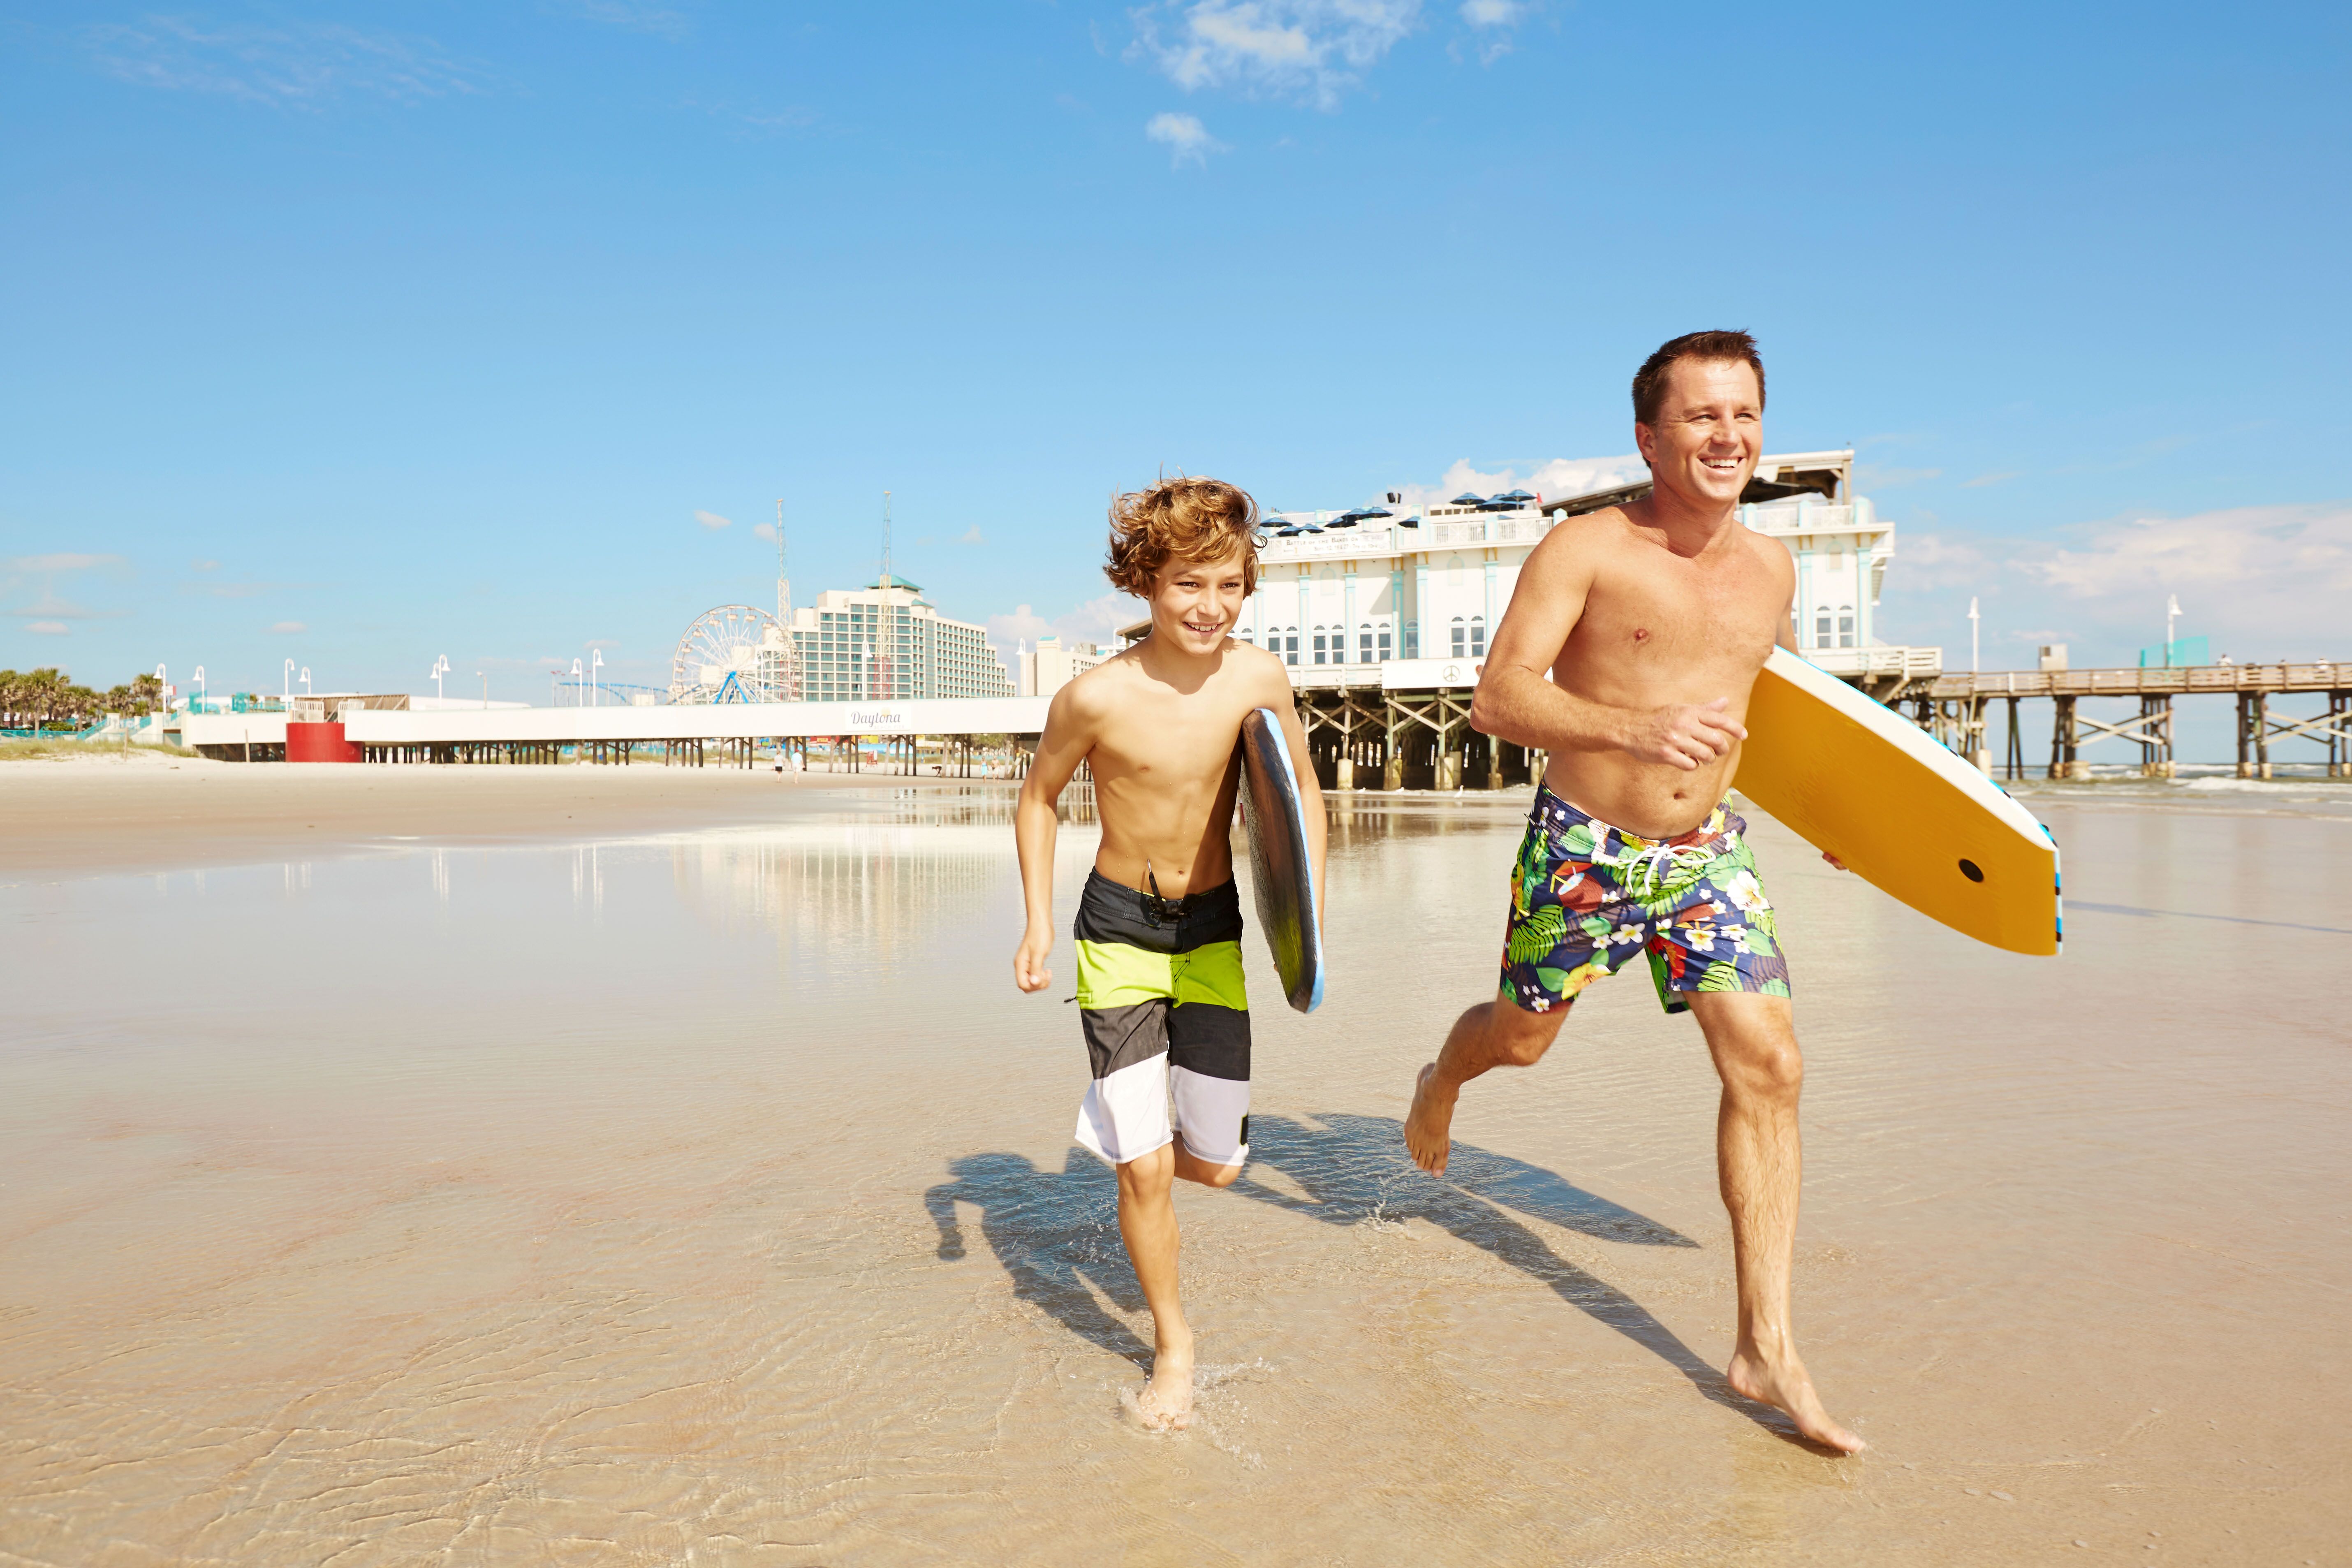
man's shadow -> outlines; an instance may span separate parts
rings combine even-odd
[[[1295,1197],[1243,1173],[1230,1192],[1334,1226],[1419,1218],[1474,1245],[1546,1286],[1563,1300],[1667,1362],[1706,1398],[1801,1443],[1784,1414],[1734,1393],[1722,1375],[1636,1300],[1560,1256],[1508,1210],[1612,1243],[1693,1248],[1700,1244],[1661,1224],[1522,1161],[1455,1141],[1444,1177],[1432,1177],[1410,1163],[1396,1119],[1334,1113],[1318,1128],[1280,1116],[1252,1116],[1248,1127],[1251,1165],[1281,1172],[1307,1195]],[[1144,1363],[1150,1350],[1131,1330],[1105,1312],[1083,1281],[1090,1280],[1124,1310],[1139,1310],[1144,1304],[1116,1231],[1116,1176],[1090,1155],[1073,1148],[1061,1173],[1041,1171],[1024,1157],[1003,1152],[967,1156],[950,1167],[956,1180],[930,1188],[925,1202],[940,1229],[942,1259],[964,1256],[956,1202],[978,1205],[982,1234],[1023,1299],[1036,1302],[1083,1339]]]

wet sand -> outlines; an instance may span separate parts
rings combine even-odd
[[[1519,799],[1384,800],[1341,811],[1333,836],[1330,1001],[1310,1019],[1288,1013],[1252,938],[1258,1039],[1252,1170],[1230,1193],[1184,1193],[1186,1295],[1202,1340],[1202,1425],[1178,1438],[1139,1435],[1118,1415],[1150,1334],[1113,1224],[1111,1175],[1067,1140],[1085,1076],[1063,942],[1048,994],[1020,997],[1006,973],[1020,912],[1002,787],[823,790],[749,773],[767,793],[615,826],[539,833],[534,814],[409,844],[379,837],[380,811],[318,853],[279,824],[268,864],[9,877],[0,894],[16,984],[0,1068],[0,1562],[824,1563],[2344,1562],[2352,1513],[2344,1406],[2352,1034],[2330,994],[2352,939],[2352,821],[2328,786],[2230,799],[2053,790],[2031,797],[2066,848],[2066,956],[2028,961],[1967,943],[1832,870],[1768,821],[1753,833],[1795,968],[1809,1070],[1796,1325],[1831,1407],[1874,1445],[1856,1460],[1823,1458],[1720,1384],[1731,1332],[1731,1257],[1710,1161],[1715,1094],[1695,1026],[1663,1016],[1639,974],[1595,988],[1545,1064],[1471,1086],[1447,1181],[1412,1172],[1395,1132],[1415,1069],[1454,1013],[1490,987]],[[1064,920],[1092,847],[1076,824],[1063,836]],[[148,844],[113,865],[169,865],[178,830],[144,827]]]

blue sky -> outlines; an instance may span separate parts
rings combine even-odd
[[[890,489],[898,563],[946,612],[1012,631],[1097,631],[1116,616],[1097,569],[1105,500],[1169,468],[1228,477],[1278,507],[1343,506],[1390,487],[1630,452],[1626,380],[1649,347],[1696,326],[1746,326],[1765,344],[1773,447],[1859,447],[1868,492],[1902,531],[1880,629],[1966,657],[1968,595],[1984,598],[1988,668],[2066,639],[2077,663],[2125,661],[2160,634],[2164,595],[2237,658],[2352,657],[2352,492],[2342,420],[2352,41],[2342,7],[1764,7],[1679,14],[1628,5],[1340,0],[913,7],[550,0],[537,5],[0,6],[8,374],[0,379],[0,665],[64,664],[87,681],[205,664],[212,688],[276,688],[290,657],[329,689],[421,689],[436,655],[508,698],[544,693],[547,668],[603,647],[611,676],[660,684],[677,636],[705,607],[772,595],[772,545],[754,531],[784,500],[798,595],[871,578]]]

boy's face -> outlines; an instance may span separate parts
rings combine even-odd
[[[1245,595],[1243,551],[1237,546],[1226,558],[1213,562],[1168,562],[1156,573],[1151,603],[1154,637],[1167,639],[1168,645],[1200,654],[1214,651],[1236,623]]]

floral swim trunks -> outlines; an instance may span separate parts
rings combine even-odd
[[[1592,818],[1540,785],[1511,879],[1512,910],[1502,963],[1500,997],[1530,1013],[1568,1006],[1585,986],[1646,953],[1662,1005],[1669,1014],[1686,1011],[1691,992],[1736,992],[1790,996],[1787,965],[1778,945],[1776,921],[1743,836],[1746,824],[1720,803],[1698,828],[1670,840],[1650,841]]]

